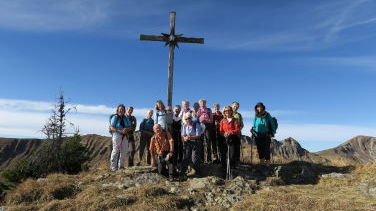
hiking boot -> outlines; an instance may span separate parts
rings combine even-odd
[[[174,179],[173,175],[169,175],[168,180],[168,181],[173,182],[174,180]]]
[[[186,175],[189,177],[196,175],[196,169],[195,171],[192,167],[191,171]]]
[[[186,181],[188,178],[186,174],[183,174],[179,176],[179,181]]]

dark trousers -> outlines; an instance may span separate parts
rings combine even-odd
[[[163,152],[163,154],[162,155],[158,155],[157,163],[158,165],[158,173],[164,175],[164,176],[168,176],[172,177],[173,175],[174,168],[172,160],[172,158],[171,158],[167,161],[165,160],[167,155],[170,153],[168,152]],[[166,168],[168,169],[168,174],[166,169]]]
[[[257,135],[255,138],[257,149],[259,155],[259,159],[263,159],[270,160],[270,150],[271,138],[266,134],[259,134],[261,135]]]
[[[199,139],[197,140],[189,140],[188,142],[184,142],[183,149],[184,147],[184,159],[182,163],[182,167],[181,172],[184,173],[187,171],[189,165],[191,164],[192,167],[196,172],[198,175],[200,171],[200,165],[202,160],[201,156],[201,152],[203,147],[202,145],[202,141]]]
[[[135,148],[135,141],[134,134],[129,134],[128,151],[128,166],[133,166],[134,164],[134,157],[136,149]]]
[[[205,126],[204,138],[206,146],[206,158],[208,162],[212,161],[212,156],[214,156],[214,159],[218,159],[217,150],[217,143],[215,137],[215,128],[213,124],[209,123],[208,122]]]
[[[219,153],[219,155],[220,161],[223,167],[226,167],[226,162],[227,156],[226,151],[227,153],[227,142],[226,144],[224,136],[221,135],[219,131],[216,133],[216,137]]]
[[[241,154],[241,136],[242,136],[240,132],[238,135],[239,140],[239,144],[237,145],[235,151],[236,149],[236,158],[235,158],[238,163],[240,162]]]
[[[174,157],[173,159],[174,165],[178,165],[177,164],[182,162],[183,158],[183,145],[182,141],[181,132],[177,130],[175,131],[173,131],[172,136],[174,140]]]
[[[149,148],[150,148],[151,135],[144,132],[142,132],[141,135],[139,150],[139,161],[142,162],[145,151],[145,147],[147,152],[146,157],[146,162],[149,166],[151,163],[151,156]]]
[[[226,144],[223,150],[224,150],[225,159],[221,159],[225,161],[224,167],[228,168],[227,167],[227,163],[228,151],[229,150],[230,167],[233,168],[234,168],[237,166],[238,162],[237,158],[240,157],[240,153],[237,149],[240,145],[240,139],[238,135],[230,135],[227,139]],[[223,166],[223,163],[222,164]]]

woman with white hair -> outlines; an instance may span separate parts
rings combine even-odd
[[[200,172],[200,168],[202,147],[202,141],[200,138],[202,132],[201,131],[201,127],[199,122],[194,122],[192,119],[192,114],[188,114],[185,118],[185,123],[182,127],[181,135],[183,139],[184,160],[183,158],[181,173],[183,177],[186,177],[186,172],[189,164],[191,164],[193,169],[195,172],[196,176],[201,176]]]
[[[206,142],[206,152],[207,152],[206,156],[207,162],[211,162],[212,160],[212,155],[214,158],[214,162],[218,162],[219,161],[217,151],[217,145],[215,139],[215,133],[213,121],[213,116],[212,112],[210,108],[206,107],[206,100],[200,98],[199,103],[200,107],[197,113],[197,117],[200,123],[204,124],[205,125],[204,134],[204,139]]]

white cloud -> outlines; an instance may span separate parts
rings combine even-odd
[[[0,1],[0,27],[6,28],[10,28],[18,30],[45,32],[67,30],[78,30],[91,28],[102,24],[109,19],[109,6],[108,1],[94,0],[66,0],[62,1],[46,0],[14,0],[10,1]]]
[[[50,110],[53,103],[22,100],[0,99],[0,137],[31,137],[42,138],[41,128],[45,123],[50,115]],[[292,137],[299,141],[309,142],[313,143],[318,142],[343,142],[355,136],[360,135],[376,136],[376,128],[347,125],[327,124],[291,123],[280,121],[278,132],[276,138],[280,140],[285,138]],[[108,120],[109,114],[113,113],[115,108],[102,105],[80,105],[77,112],[72,112],[68,117],[68,121],[73,123],[79,127],[81,134],[91,134],[108,135]],[[243,115],[245,119],[245,127],[242,134],[250,135],[250,129],[252,122],[249,117],[253,116],[253,112],[240,111]],[[287,115],[285,116],[294,115],[302,112],[293,111],[275,110],[270,112],[276,116]],[[148,109],[144,108],[135,109],[134,114],[140,122]]]
[[[0,136],[11,137],[35,137],[42,138],[43,136],[40,131],[42,127],[46,122],[54,105],[53,103],[40,101],[17,100],[11,99],[0,99]],[[103,105],[88,105],[78,104],[76,112],[72,111],[68,116],[68,121],[78,126],[82,134],[93,134],[108,135],[108,119],[109,115],[115,112],[115,107],[110,107]],[[133,115],[140,121],[145,115],[148,109],[146,108],[135,108]],[[73,131],[72,127],[71,131]]]
[[[38,101],[20,100],[10,99],[0,99],[0,110],[11,111],[22,111],[45,112],[50,112],[54,107],[54,103],[50,102]],[[115,112],[115,107],[111,107],[104,105],[95,105],[73,104],[68,104],[67,107],[75,107],[77,113],[88,114],[96,114],[94,115],[102,114],[107,115],[111,114]],[[148,109],[149,108],[134,108],[134,115],[140,117],[144,117]]]
[[[360,0],[356,1],[353,1],[348,4],[346,4],[346,6],[339,14],[337,19],[335,19],[333,24],[329,29],[328,33],[326,35],[325,39],[326,41],[330,41],[334,39],[337,35],[339,33],[344,30],[354,27],[375,22],[376,18],[374,17],[368,17],[368,19],[364,20],[353,20],[352,16],[353,16],[356,11],[362,11],[360,10],[356,10],[362,5],[366,3],[370,3],[370,1],[368,0]]]
[[[309,59],[316,63],[325,64],[336,65],[347,66],[351,66],[367,68],[366,70],[376,71],[376,56],[354,56],[352,57],[335,57],[321,58],[317,58]]]

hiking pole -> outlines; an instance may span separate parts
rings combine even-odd
[[[253,143],[254,137],[252,134],[251,140],[251,144],[250,142],[251,147],[250,160],[251,167],[253,164]]]
[[[182,160],[180,164],[179,177],[179,181],[183,180],[182,179],[181,177],[182,177],[183,164],[185,161],[185,156],[186,152],[185,151],[187,150],[185,150],[187,146],[186,147],[186,143],[182,142],[185,140],[182,140],[181,144],[183,144],[183,155]]]
[[[226,176],[226,180],[230,180],[231,178],[231,174],[230,159],[230,147],[228,143],[228,137],[226,137],[227,151],[227,165]]]

